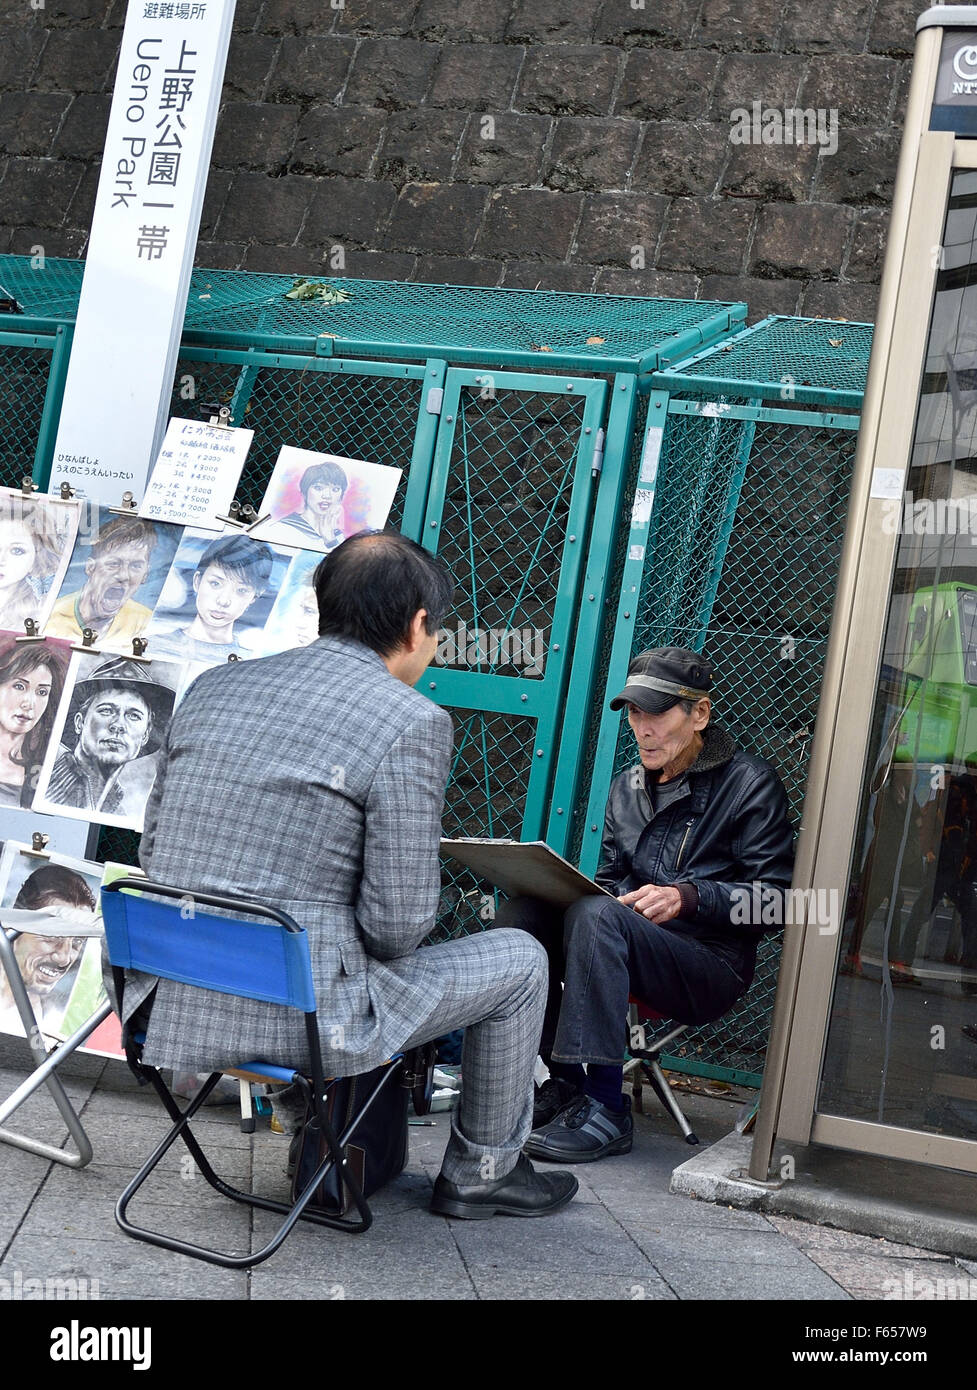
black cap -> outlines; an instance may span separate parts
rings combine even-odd
[[[631,660],[625,688],[609,702],[611,710],[619,710],[627,704],[632,704],[651,714],[664,713],[684,698],[696,699],[709,694],[712,686],[712,664],[704,655],[681,647],[663,647],[642,652]]]

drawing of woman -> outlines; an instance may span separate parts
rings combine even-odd
[[[65,654],[49,643],[34,642],[19,644],[9,637],[3,637],[0,649],[0,806],[28,807],[33,797],[35,783],[30,771],[41,766],[64,685],[67,662]]]

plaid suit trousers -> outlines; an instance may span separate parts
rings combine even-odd
[[[540,1040],[548,971],[545,950],[522,930],[500,929],[425,948],[386,964],[409,985],[421,985],[439,999],[404,1045],[407,1049],[460,1027],[465,1029],[461,1068],[463,1082],[459,1108],[452,1112],[451,1134],[441,1169],[446,1178],[464,1187],[500,1178],[513,1168],[531,1129],[533,1102],[533,1071]]]

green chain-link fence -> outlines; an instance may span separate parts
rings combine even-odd
[[[0,356],[4,365],[0,379],[0,417],[4,422],[0,443],[0,487],[19,487],[24,476],[32,474],[36,446],[47,387],[52,352],[51,348],[22,346],[12,339],[12,334],[0,337]]]
[[[592,515],[612,516],[636,450],[634,417],[607,408],[613,391],[635,393],[638,376],[726,336],[743,321],[746,306],[331,279],[349,298],[333,304],[286,299],[294,277],[200,270],[193,274],[172,398],[172,414],[207,418],[213,406],[228,405],[232,422],[256,430],[237,500],[257,507],[283,443],[397,466],[405,470],[390,522],[443,555],[458,579],[457,603],[451,619],[454,648],[441,654],[424,689],[454,713],[457,745],[445,813],[446,831],[467,835],[542,836],[564,714],[573,709],[571,726],[585,723],[595,652],[571,667],[573,637],[588,544]],[[81,263],[0,256],[0,286],[18,301],[22,315],[0,315],[0,330],[14,335],[73,324],[81,282]],[[439,938],[484,926],[488,895],[468,877],[446,869]],[[133,862],[138,837],[107,828],[99,834],[98,857]],[[53,436],[39,450],[34,476],[44,485],[53,447]],[[590,556],[607,548],[608,537],[594,536]]]
[[[53,433],[63,389],[63,368],[67,360],[66,348],[71,332],[63,327],[52,332],[23,334],[0,332],[0,487],[20,487],[25,477],[37,477],[40,460],[53,445]]]

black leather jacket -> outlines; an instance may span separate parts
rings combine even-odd
[[[756,944],[765,931],[778,929],[784,911],[764,910],[767,921],[777,916],[776,925],[735,921],[734,904],[759,901],[771,905],[771,891],[781,895],[790,886],[793,863],[793,837],[785,791],[774,769],[762,758],[738,749],[730,735],[712,723],[703,732],[703,748],[688,770],[688,793],[654,815],[642,764],[619,775],[612,783],[605,818],[601,861],[595,880],[619,896],[646,884],[680,887],[683,894],[683,915],[665,924],[671,929],[689,933],[752,974]]]

